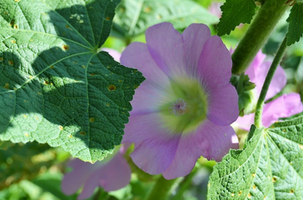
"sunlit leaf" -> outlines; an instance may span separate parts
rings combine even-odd
[[[113,150],[114,146],[120,144],[123,134],[124,124],[128,122],[129,112],[131,108],[130,102],[135,90],[144,79],[141,73],[134,69],[127,68],[114,61],[108,54],[99,50],[109,34],[116,5],[120,0],[78,0],[70,1],[54,0],[50,1],[38,0],[22,0],[18,1],[4,0],[0,4],[0,140],[18,142],[36,141],[40,143],[48,143],[51,147],[60,146],[74,156],[86,161],[94,162],[101,159]]]
[[[303,195],[303,170],[302,166],[303,162],[303,112],[301,114],[288,120],[273,124],[270,128],[258,129],[253,126],[250,131],[248,140],[245,144],[244,150],[232,150],[224,157],[222,161],[215,166],[208,185],[208,199],[272,199],[285,200],[302,199]]]

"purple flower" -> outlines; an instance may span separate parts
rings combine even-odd
[[[303,106],[299,94],[293,93],[288,94],[284,94],[276,99],[264,105],[263,109],[262,118],[262,122],[265,127],[269,127],[272,123],[276,122],[280,118],[289,117],[295,114],[299,113],[303,111]],[[271,63],[270,61],[264,61],[266,56],[260,51],[259,51],[252,63],[246,71],[246,73],[249,77],[251,81],[256,84],[255,93],[258,99],[259,96],[268,71],[270,67]],[[270,85],[265,100],[267,100],[273,97],[280,92],[285,85],[287,81],[285,73],[282,67],[278,66]],[[252,123],[254,123],[254,114],[250,114],[237,118],[236,125],[245,130],[249,130]]]
[[[70,195],[76,192],[80,187],[84,186],[82,191],[78,198],[79,200],[89,198],[93,193],[96,187],[102,187],[106,191],[112,191],[117,190],[126,186],[130,181],[131,171],[129,166],[123,156],[125,152],[125,148],[123,146],[118,153],[117,151],[116,154],[107,156],[104,160],[97,162],[93,164],[76,159],[72,160],[69,164],[69,167],[73,168],[73,171],[64,175],[63,179],[61,184],[62,190],[65,194]]]
[[[133,109],[130,114],[129,122],[126,126],[123,142],[134,142],[135,149],[131,156],[136,165],[149,174],[162,174],[167,179],[188,175],[201,155],[209,159],[220,161],[230,148],[238,148],[238,139],[230,124],[236,120],[239,112],[237,102],[238,97],[235,89],[230,83],[232,62],[230,54],[218,36],[211,36],[209,29],[205,24],[192,24],[181,34],[173,28],[172,23],[162,23],[150,27],[146,32],[146,44],[138,42],[131,43],[123,52],[121,58],[121,63],[126,66],[136,68],[144,74],[146,80],[136,91],[132,102]]]

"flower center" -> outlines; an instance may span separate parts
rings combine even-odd
[[[207,96],[199,81],[192,78],[185,78],[183,77],[176,80],[171,80],[170,88],[168,90],[167,98],[164,104],[160,107],[161,119],[164,128],[168,129],[172,132],[177,134],[188,133],[196,130],[201,123],[206,119],[207,107]]]

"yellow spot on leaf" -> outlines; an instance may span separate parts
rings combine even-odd
[[[14,62],[11,60],[8,61],[9,65],[14,65]]]
[[[24,133],[24,136],[29,137],[29,134],[28,133]]]
[[[255,177],[257,175],[254,173],[253,172],[252,177]]]
[[[253,190],[257,190],[255,189],[257,188],[255,184],[253,187]]]
[[[242,191],[239,191],[238,195],[239,197],[242,193]]]
[[[300,143],[299,148],[302,149],[303,149],[303,147]]]
[[[23,117],[26,118],[27,118],[27,115],[24,114]]]
[[[3,60],[2,56],[1,58],[0,56],[0,62],[4,61]]]
[[[63,50],[67,51],[69,48],[69,46],[67,45],[63,45],[62,48]]]
[[[106,106],[110,106],[110,103],[106,103]]]
[[[53,65],[49,67],[51,68],[49,69],[54,69],[54,65]]]
[[[108,90],[111,91],[112,91],[116,90],[116,86],[114,85],[110,85],[109,87],[108,85]]]
[[[145,7],[143,11],[147,13],[151,12],[152,8],[151,10],[151,7]]]
[[[290,193],[294,193],[294,190],[292,189],[291,188]]]
[[[38,122],[39,120],[39,119],[36,115],[35,118]]]
[[[158,19],[162,19],[162,17],[160,14],[158,15],[157,16]]]
[[[71,135],[67,136],[70,138],[73,138],[73,136]]]
[[[272,181],[274,184],[277,180],[277,178],[275,177],[274,178],[273,176]]]
[[[234,197],[234,193],[231,193],[231,196]]]
[[[35,40],[31,39],[28,41],[32,41],[31,42]]]
[[[9,89],[9,83],[5,83],[5,84],[4,88]]]
[[[59,130],[62,131],[64,129],[63,126],[59,126]]]
[[[92,123],[95,122],[95,118],[93,117],[88,120]]]
[[[12,43],[16,43],[16,40],[11,40]]]
[[[80,135],[84,135],[82,136],[86,135],[86,132],[82,131],[81,130]]]
[[[24,103],[28,103],[28,101],[26,100],[24,100]]]
[[[85,65],[81,65],[83,66],[81,67],[85,69],[87,67]]]
[[[249,192],[247,196],[250,200],[252,196]]]
[[[18,25],[16,24],[14,24],[14,29],[18,29]]]
[[[109,21],[111,18],[110,17],[106,17],[105,20]]]

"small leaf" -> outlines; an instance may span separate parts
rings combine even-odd
[[[241,23],[250,23],[255,13],[255,10],[256,6],[253,0],[227,0],[221,7],[222,13],[223,11],[222,16],[218,25],[218,35],[221,36],[225,34],[228,34],[233,30]]]
[[[288,31],[287,36],[287,45],[289,46],[300,40],[301,36],[302,38],[303,30],[303,19],[302,15],[303,11],[303,4],[301,3],[297,3],[292,7],[291,12],[287,20],[289,23]]]
[[[40,0],[23,0],[17,1],[5,0],[0,2],[0,136],[0,140],[25,143],[34,140],[40,143],[47,143],[53,147],[59,146],[73,155],[85,161],[93,162],[101,160],[121,142],[124,126],[128,122],[129,112],[131,108],[130,102],[134,94],[134,89],[138,87],[144,79],[141,73],[134,69],[127,68],[114,61],[112,57],[106,52],[99,52],[100,48],[109,35],[116,5],[120,0],[78,0],[70,1],[54,0],[50,1]]]
[[[303,193],[303,172],[302,168],[303,158],[303,112],[292,119],[280,122],[274,123],[270,128],[258,129],[253,125],[250,131],[244,150],[232,150],[224,157],[222,161],[215,166],[210,178],[208,186],[208,199],[270,199],[285,200],[302,199]]]
[[[149,27],[155,24],[163,22],[171,22],[176,29],[181,29],[186,28],[189,24],[194,23],[198,23],[213,24],[218,22],[218,18],[210,13],[210,12],[198,4],[190,0],[155,0],[151,1],[147,0],[122,0],[121,4],[117,8],[117,14],[115,17],[114,22],[118,24],[124,31],[126,36],[131,38],[142,33]]]

